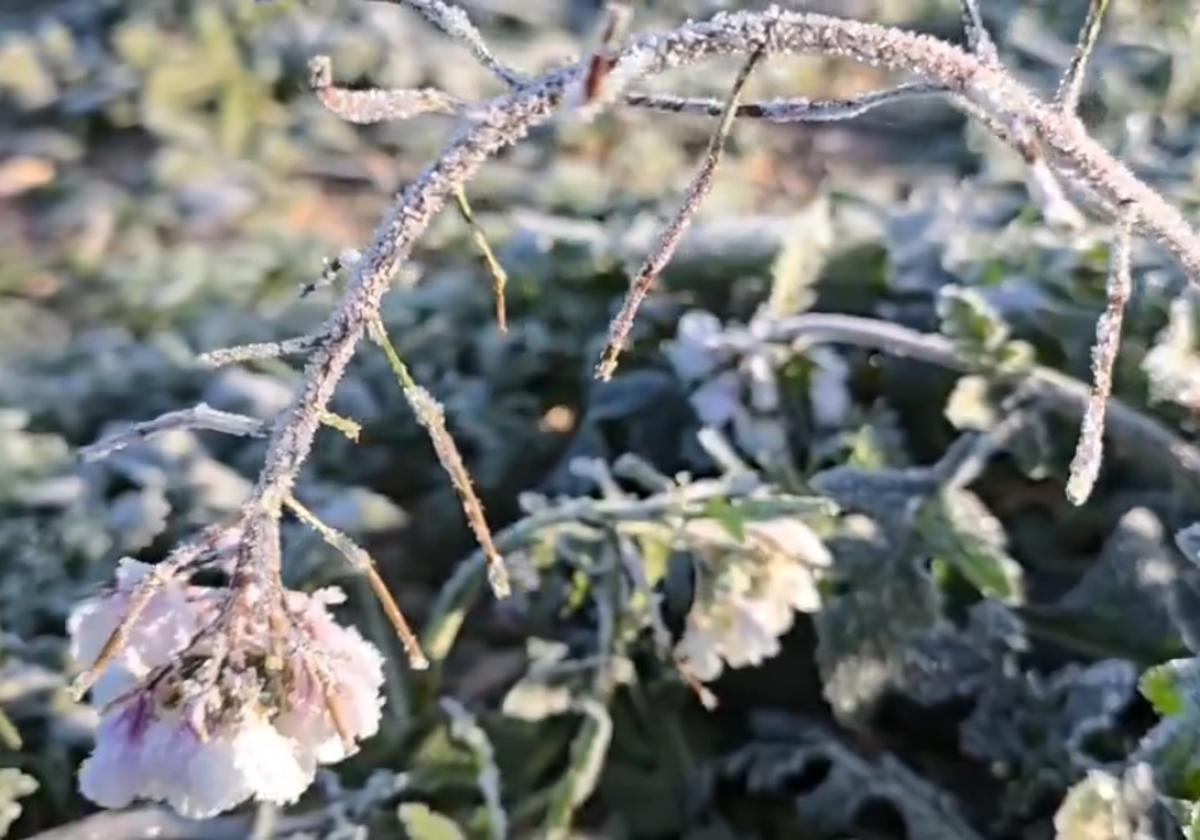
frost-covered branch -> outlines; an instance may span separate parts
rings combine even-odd
[[[215,368],[245,362],[278,358],[295,355],[306,355],[318,346],[320,340],[310,335],[280,341],[253,343],[209,351],[197,356],[197,362],[206,367]]]
[[[1113,369],[1118,354],[1125,307],[1132,290],[1131,263],[1131,232],[1128,224],[1118,226],[1112,247],[1111,264],[1106,285],[1107,302],[1106,309],[1097,322],[1092,364],[1093,385],[1081,425],[1081,430],[1066,489],[1067,497],[1078,506],[1087,501],[1098,476],[1102,461],[1106,411],[1111,397]]]
[[[179,430],[205,430],[245,437],[261,437],[266,435],[267,428],[263,421],[243,415],[214,409],[203,402],[193,407],[166,413],[152,420],[140,422],[123,431],[80,449],[79,453],[82,458],[89,461],[100,460],[126,447],[165,432]]]
[[[738,104],[734,115],[739,118],[752,118],[780,124],[800,122],[833,122],[855,118],[879,107],[913,99],[946,96],[948,89],[939,84],[912,83],[885,90],[869,92],[842,100],[815,100],[798,97],[781,98]],[[654,94],[633,92],[626,95],[625,103],[633,106],[673,113],[699,114],[717,117],[723,113],[725,102],[714,98],[681,97],[665,94]]]
[[[1077,109],[1085,80],[1088,62],[1098,40],[1104,16],[1110,0],[1089,0],[1089,8],[1071,61],[1061,80],[1055,100],[1064,112],[1072,113]]]
[[[882,350],[895,355],[917,359],[951,370],[967,373],[975,372],[971,362],[959,354],[951,341],[940,335],[920,333],[896,324],[857,316],[811,313],[780,320],[772,334],[773,340],[790,341],[800,348],[823,343],[846,344]],[[1161,423],[1114,397],[1109,397],[1107,412],[1109,435],[1121,445],[1170,471],[1183,473],[1193,484],[1200,486],[1200,449],[1185,441]],[[1037,366],[1018,376],[1017,382],[1024,394],[1050,409],[1073,420],[1083,417],[1092,398],[1088,385],[1049,368]]]
[[[387,2],[406,7],[418,13],[432,25],[451,38],[465,45],[482,65],[507,84],[515,86],[525,81],[524,76],[501,62],[492,53],[481,33],[470,20],[465,11],[453,4],[439,0],[377,0],[377,2]]]
[[[407,119],[427,113],[456,114],[463,108],[462,103],[453,96],[434,88],[404,89],[377,89],[355,90],[333,85],[331,60],[326,56],[317,56],[310,60],[310,83],[322,104],[330,111],[348,122],[364,124]]]
[[[984,60],[995,61],[998,57],[995,46],[986,29],[977,0],[961,0],[961,9],[968,46]]]
[[[762,56],[762,50],[755,50],[740,70],[721,112],[720,121],[709,142],[699,169],[685,193],[681,206],[659,237],[651,253],[642,264],[620,309],[611,322],[607,341],[596,369],[596,378],[603,380],[610,379],[616,368],[639,309],[658,277],[669,262],[698,210],[710,191],[722,154],[724,145],[736,117],[737,106],[742,90],[752,71]]]

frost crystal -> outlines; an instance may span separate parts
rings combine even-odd
[[[380,653],[354,630],[335,623],[327,607],[344,599],[340,590],[282,593],[282,610],[270,610],[267,595],[250,591],[258,603],[237,602],[230,611],[242,617],[230,625],[215,619],[245,593],[173,583],[158,590],[133,627],[127,643],[93,690],[93,702],[102,710],[94,751],[80,769],[80,788],[84,795],[103,806],[118,809],[140,798],[167,802],[184,817],[201,818],[225,811],[250,798],[283,804],[296,801],[313,780],[318,765],[340,761],[357,750],[357,742],[375,733],[380,723],[382,664]],[[152,567],[126,559],[119,572],[117,589],[82,603],[71,616],[72,652],[83,666],[91,663],[123,615],[131,593]],[[284,619],[288,626],[281,629],[268,615]]]

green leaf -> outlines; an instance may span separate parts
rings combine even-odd
[[[1200,714],[1189,708],[1182,713],[1164,718],[1143,738],[1133,756],[1133,760],[1147,763],[1154,771],[1158,785],[1166,795],[1191,801],[1200,799]]]
[[[398,816],[410,840],[465,840],[465,834],[451,818],[430,809],[425,803],[405,803],[398,807]]]
[[[903,824],[885,836],[903,836],[925,840],[970,840],[979,836],[961,815],[952,797],[915,773],[886,751],[866,760],[816,723],[776,713],[759,713],[751,720],[755,738],[725,758],[717,765],[726,785],[742,784],[750,794],[772,794],[789,798],[803,829],[778,836],[829,837],[881,836],[866,823],[872,805],[884,803],[893,808]]]
[[[917,517],[915,528],[926,550],[933,556],[951,564],[985,596],[997,598],[1010,605],[1023,602],[1023,569],[1005,550],[1005,533],[1002,525],[973,493],[960,489],[944,489],[926,501]]]
[[[745,528],[746,522],[740,511],[736,508],[725,497],[714,497],[708,501],[704,508],[704,515],[718,522],[738,543],[744,542],[746,533]]]
[[[1193,658],[1173,660],[1148,669],[1139,680],[1139,690],[1161,716],[1179,715],[1184,712],[1200,714],[1200,660]]]

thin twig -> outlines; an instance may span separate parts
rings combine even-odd
[[[976,373],[971,363],[957,352],[952,342],[942,336],[922,334],[899,325],[874,319],[840,314],[807,313],[778,321],[772,333],[772,340],[793,342],[798,349],[820,343],[837,343],[879,349],[899,356],[912,358],[964,373]],[[1110,397],[1107,412],[1109,434],[1117,442],[1167,470],[1183,474],[1193,486],[1200,486],[1200,449],[1185,441],[1156,419],[1141,413],[1116,397]],[[1034,367],[1016,380],[1030,397],[1055,412],[1073,419],[1083,417],[1090,400],[1090,390],[1087,385],[1050,368]]]
[[[430,393],[415,382],[391,341],[381,320],[376,316],[370,324],[371,337],[383,350],[400,383],[405,397],[420,423],[426,430],[442,468],[447,474],[458,495],[469,525],[488,562],[489,581],[497,599],[506,597],[512,592],[503,558],[496,547],[480,501],[457,446],[447,428],[443,408]]]
[[[992,61],[998,61],[998,56],[996,48],[985,26],[977,0],[961,0],[961,11],[969,48],[985,60]]]
[[[739,71],[723,109],[719,124],[711,137],[699,170],[689,186],[679,210],[660,236],[653,250],[641,267],[621,308],[610,324],[608,338],[595,371],[596,379],[609,380],[614,373],[639,309],[662,270],[669,262],[694,216],[710,190],[720,161],[725,141],[735,120],[738,101],[750,74],[762,56],[762,49],[752,53]]]
[[[362,429],[361,425],[357,422],[351,419],[327,410],[322,413],[321,420],[323,424],[342,433],[349,440],[356,443],[359,441]]]
[[[1110,259],[1111,263],[1106,286],[1107,304],[1097,323],[1092,362],[1093,385],[1083,420],[1075,454],[1071,463],[1066,492],[1068,498],[1074,505],[1082,505],[1089,497],[1097,479],[1102,461],[1106,410],[1111,395],[1113,368],[1119,349],[1124,310],[1132,289],[1131,266],[1131,225],[1125,223],[1118,225]]]
[[[919,98],[945,97],[949,90],[943,85],[923,83],[909,83],[885,90],[873,91],[842,100],[814,100],[801,97],[782,98],[739,104],[734,115],[739,118],[753,118],[779,124],[803,122],[834,122],[858,117],[878,107]],[[702,114],[709,116],[721,116],[726,103],[714,98],[683,97],[666,94],[634,92],[626,95],[625,101],[627,105],[672,113]]]
[[[374,89],[355,90],[333,85],[331,58],[321,55],[313,57],[309,63],[311,84],[318,98],[327,110],[350,123],[369,124],[387,121],[402,120],[425,114],[456,114],[462,110],[463,103],[455,97],[434,88],[404,89]]]
[[[480,253],[492,279],[497,323],[499,330],[506,334],[508,329],[506,310],[505,293],[508,281],[508,275],[495,255],[486,235],[476,219],[464,189],[460,187],[455,192],[456,201],[460,214],[471,230],[472,239]]]
[[[411,667],[415,670],[428,669],[429,663],[415,635],[379,573],[371,555],[344,533],[326,524],[293,496],[289,496],[285,503],[298,519],[318,533],[326,543],[339,552],[355,570],[363,574],[392,625],[405,651]]]
[[[424,17],[428,22],[448,36],[464,44],[481,64],[509,86],[517,86],[527,81],[524,75],[510,68],[498,60],[492,53],[478,29],[473,25],[465,12],[460,8],[442,0],[378,0],[410,8]]]
[[[1071,61],[1061,81],[1056,94],[1055,103],[1064,113],[1073,114],[1077,109],[1085,79],[1088,62],[1099,38],[1105,12],[1110,0],[1090,0],[1087,14]]]
[[[302,336],[280,341],[245,344],[206,352],[197,357],[198,363],[206,367],[213,368],[250,361],[271,359],[294,355],[307,355],[319,346],[320,339],[313,336]]]
[[[177,430],[205,430],[246,437],[264,437],[268,429],[262,421],[248,416],[216,410],[204,403],[200,403],[193,407],[166,413],[152,420],[140,422],[123,431],[80,449],[79,454],[84,460],[93,461],[100,460],[126,447],[162,433]]]

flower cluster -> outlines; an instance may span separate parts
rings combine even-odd
[[[821,606],[817,584],[824,569],[832,563],[831,554],[816,534],[800,519],[789,517],[745,524],[744,539],[740,541],[713,520],[697,520],[686,525],[684,537],[692,544],[699,561],[696,566],[696,598],[687,619],[684,635],[675,648],[676,659],[691,675],[702,681],[715,680],[726,666],[737,668],[757,665],[780,652],[779,637],[791,628],[795,611],[812,612]]]
[[[167,802],[184,817],[202,818],[227,810],[252,797],[281,804],[296,801],[312,782],[318,765],[340,761],[357,750],[357,742],[375,733],[380,723],[382,664],[380,653],[354,630],[335,623],[327,608],[343,599],[340,590],[271,593],[248,585],[233,590],[174,582],[159,587],[138,616],[118,657],[111,663],[93,689],[93,702],[102,710],[94,751],[80,769],[80,788],[86,796],[104,807],[124,807],[139,797]],[[95,662],[106,640],[126,615],[132,593],[153,567],[126,559],[118,572],[116,588],[79,605],[69,620],[73,655],[84,666]]]

